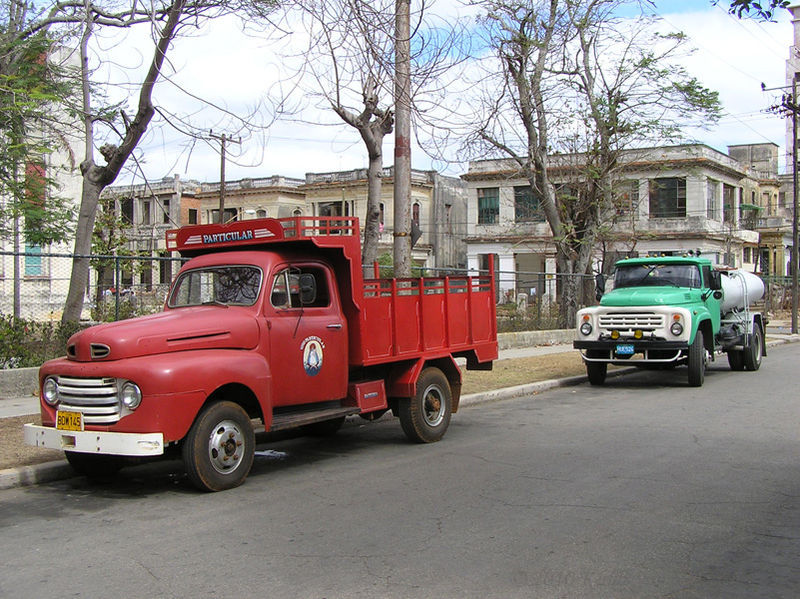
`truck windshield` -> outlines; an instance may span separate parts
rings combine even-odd
[[[692,264],[639,264],[635,265],[625,265],[617,267],[614,279],[614,288],[645,286],[671,286],[697,288],[701,286],[700,272],[697,266]]]
[[[243,266],[225,266],[196,269],[182,273],[177,279],[172,291],[168,304],[171,308],[209,304],[234,305],[250,306],[256,302],[261,288],[262,276],[261,269],[253,266]]]

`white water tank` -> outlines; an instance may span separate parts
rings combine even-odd
[[[742,310],[747,305],[751,305],[763,297],[765,288],[762,279],[754,274],[740,270],[723,270],[721,273],[723,297],[721,301],[721,312],[724,314],[734,309]]]

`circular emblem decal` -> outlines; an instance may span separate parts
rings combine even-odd
[[[320,338],[316,336],[305,338],[301,345],[301,349],[303,356],[303,366],[306,373],[310,376],[315,376],[320,372],[323,362],[324,344]]]

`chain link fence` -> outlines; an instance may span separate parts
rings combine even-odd
[[[184,260],[180,258],[143,256],[88,256],[91,265],[89,283],[85,291],[82,323],[64,326],[60,323],[70,281],[73,255],[35,252],[0,252],[0,368],[37,365],[47,359],[63,354],[66,340],[80,326],[129,318],[158,312],[163,308],[170,284]],[[560,319],[559,296],[568,276],[578,278],[579,296],[576,300],[576,309],[595,304],[595,281],[592,275],[564,275],[542,272],[496,271],[498,332],[559,329]],[[757,308],[773,315],[790,313],[792,300],[792,279],[785,277],[765,277],[765,299]],[[461,270],[415,269],[414,276],[435,276],[477,274]],[[390,276],[392,271],[381,268],[381,276]]]
[[[163,307],[171,281],[184,259],[168,257],[90,255],[90,262],[90,278],[84,293],[84,308],[80,320],[90,322],[105,322],[158,312]],[[38,322],[60,322],[70,283],[73,254],[26,252],[0,252],[0,313]]]

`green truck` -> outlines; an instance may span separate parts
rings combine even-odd
[[[604,277],[598,276],[598,305],[580,310],[577,315],[576,336],[573,347],[580,350],[591,385],[601,385],[605,382],[608,364],[627,365],[653,369],[665,369],[683,365],[688,366],[688,384],[697,388],[704,383],[706,365],[721,353],[726,353],[731,370],[757,371],[766,352],[765,337],[766,316],[750,307],[764,296],[764,284],[758,276],[741,270],[716,266],[708,259],[692,253],[684,256],[667,256],[624,259],[616,263],[612,289],[606,293]]]

